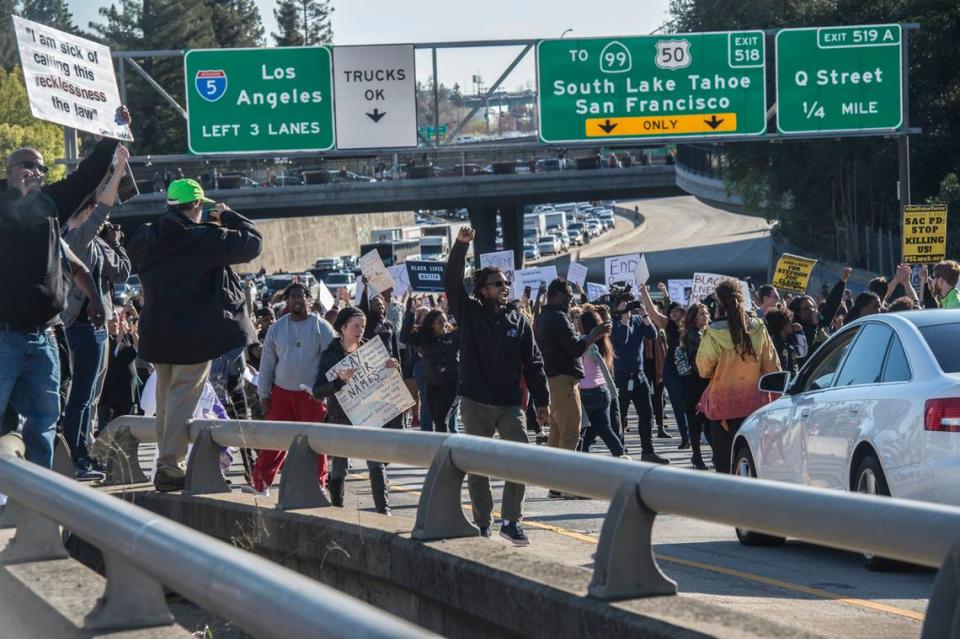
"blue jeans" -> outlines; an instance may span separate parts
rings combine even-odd
[[[60,364],[56,343],[52,334],[46,331],[18,332],[0,329],[0,415],[4,414],[9,403],[26,420],[23,429],[23,435],[27,460],[48,468],[52,468],[54,440],[60,411],[59,389],[60,379]]]
[[[429,410],[428,402],[426,398],[427,394],[427,381],[422,360],[418,360],[414,365],[413,370],[414,377],[417,383],[419,396],[420,400],[419,404],[420,410],[420,426],[422,431],[431,432],[434,430],[433,420]]]
[[[663,373],[664,385],[668,394],[681,438],[682,442],[689,441],[687,416],[685,396],[685,383],[675,366],[668,363],[664,366]]]
[[[90,431],[92,411],[92,403],[102,362],[104,344],[108,338],[107,330],[96,329],[90,324],[78,322],[66,328],[67,340],[70,348],[73,371],[72,383],[64,417],[64,432],[75,466],[80,470],[89,470],[92,464],[87,448],[87,439]]]
[[[614,457],[618,457],[624,454],[624,445],[613,429],[611,422],[611,395],[605,385],[590,389],[580,389],[580,393],[583,410],[589,421],[589,427],[584,429],[581,439],[581,450],[587,453],[594,440],[598,436],[602,439]]]

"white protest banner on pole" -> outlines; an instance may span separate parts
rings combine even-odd
[[[571,261],[569,267],[566,280],[570,283],[574,284],[582,288],[586,287],[585,286],[588,269],[585,265]]]
[[[632,284],[635,280],[635,273],[642,256],[638,253],[624,255],[607,257],[604,259],[605,275],[605,285],[609,287],[612,283],[622,281]]]
[[[405,385],[398,369],[386,368],[385,363],[391,358],[380,338],[374,338],[336,364],[326,375],[328,381],[333,380],[339,371],[353,369],[355,373],[340,391],[336,393],[336,398],[353,425],[378,428],[412,407],[415,402]]]
[[[375,249],[360,257],[359,264],[362,274],[367,277],[370,287],[376,292],[368,292],[369,296],[395,287],[395,282],[386,268],[378,252]]]
[[[586,291],[588,300],[592,302],[604,295],[609,294],[610,290],[608,286],[590,282],[586,282]]]
[[[395,284],[393,292],[393,296],[402,297],[410,288],[410,284],[408,272],[405,264],[399,264],[386,268],[392,278]]]
[[[671,279],[667,281],[668,289],[668,293],[671,300],[679,302],[687,307],[691,302],[691,296],[693,285],[693,279]]]
[[[318,281],[318,301],[323,309],[324,313],[330,311],[335,305],[335,298],[323,281]]]
[[[84,38],[12,15],[31,112],[36,118],[98,135],[126,141],[133,141],[129,126],[116,122],[116,111],[121,105],[111,54],[108,47]]]
[[[634,273],[634,280],[638,287],[646,284],[650,276],[649,269],[644,255],[641,255],[637,263]]]
[[[519,270],[514,273],[512,292],[512,299],[519,299],[523,296],[524,290],[528,285],[531,289],[531,299],[535,298],[540,287],[549,285],[552,281],[558,277],[556,266],[546,266]]]
[[[480,255],[480,265],[481,269],[493,266],[498,267],[508,279],[512,280],[515,269],[514,251],[499,251],[497,252],[485,253]]]

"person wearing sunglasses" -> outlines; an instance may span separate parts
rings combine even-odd
[[[44,178],[49,170],[40,151],[33,148],[21,148],[14,151],[5,159],[6,181],[0,181],[0,191],[23,188],[26,192],[42,191],[51,199],[56,209],[59,223],[64,224],[70,216],[80,208],[98,188],[111,166],[119,140],[105,137],[99,140],[88,156],[81,161],[74,172],[63,179],[53,183],[44,185]],[[116,121],[128,125],[133,121],[125,105],[117,108]]]
[[[542,357],[534,338],[532,328],[515,304],[509,304],[511,283],[499,268],[489,267],[475,271],[473,278],[473,295],[468,297],[464,285],[464,272],[467,249],[477,233],[471,227],[462,227],[449,255],[444,276],[445,288],[450,312],[456,319],[460,333],[459,389],[461,396],[461,417],[467,434],[488,437],[498,433],[503,440],[528,444],[524,411],[521,407],[521,375],[538,409],[538,417],[543,424],[549,419],[549,396]],[[530,544],[521,526],[525,485],[507,482],[503,492],[501,536],[518,546]],[[474,519],[483,537],[490,537],[493,500],[488,477],[469,475],[468,483]]]

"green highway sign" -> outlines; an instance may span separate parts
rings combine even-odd
[[[334,146],[334,128],[331,55],[329,48],[323,46],[266,48],[189,50],[184,57],[188,121],[188,144],[191,152],[195,154],[303,151],[328,150]]]
[[[902,30],[899,24],[789,29],[778,31],[776,38],[777,123],[780,133],[849,132],[898,129],[903,123],[902,94]]]
[[[558,39],[539,41],[537,49],[537,77],[541,140],[546,143],[689,137],[722,137],[765,134],[766,128],[766,99],[764,34],[761,30],[616,38]]]

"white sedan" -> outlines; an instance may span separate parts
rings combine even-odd
[[[733,470],[737,475],[960,506],[960,310],[929,310],[867,316],[845,327],[821,346],[793,380],[786,372],[766,375],[760,380],[760,389],[785,393],[750,416],[738,432],[733,445]],[[782,539],[738,529],[738,537],[746,545],[782,544]],[[886,560],[866,556],[868,568],[881,568]]]

